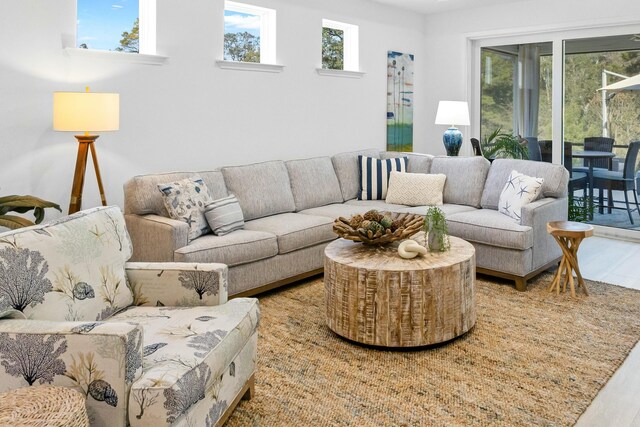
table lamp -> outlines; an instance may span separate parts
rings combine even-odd
[[[443,142],[448,156],[458,156],[463,139],[463,135],[454,125],[470,126],[468,106],[467,102],[457,101],[440,101],[436,115],[435,124],[446,125],[451,125],[444,133]]]
[[[53,129],[57,131],[82,131],[84,135],[74,135],[79,143],[69,208],[69,214],[75,213],[81,209],[82,196],[88,152],[90,149],[101,199],[103,207],[107,204],[101,179],[94,143],[99,136],[88,134],[92,132],[114,131],[119,129],[119,94],[111,93],[90,93],[88,86],[85,92],[53,92]]]

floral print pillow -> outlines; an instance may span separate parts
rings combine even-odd
[[[158,188],[164,196],[163,200],[168,213],[171,218],[187,223],[189,227],[188,239],[191,241],[202,235],[209,233],[210,229],[204,214],[205,205],[213,201],[203,180],[198,176],[191,177],[168,184],[159,184]]]

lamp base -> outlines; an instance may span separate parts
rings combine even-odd
[[[105,195],[94,145],[94,141],[100,136],[96,135],[74,135],[79,143],[75,169],[72,187],[69,209],[69,214],[77,212],[81,209],[83,188],[88,154],[91,153],[101,199],[102,205],[106,206],[107,204]]]
[[[463,139],[462,133],[456,128],[452,126],[444,132],[443,137],[443,142],[448,156],[458,156]]]

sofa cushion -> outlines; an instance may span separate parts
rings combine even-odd
[[[238,198],[246,221],[280,213],[295,211],[295,203],[286,166],[283,161],[271,161],[241,166],[223,167],[222,171],[228,191]]]
[[[213,201],[205,206],[204,214],[208,224],[214,234],[218,236],[222,236],[236,230],[242,229],[244,225],[244,220],[242,210],[237,199],[233,194],[226,197]]]
[[[71,320],[86,321],[102,320],[132,303],[133,298],[127,283],[124,265],[133,252],[121,210],[117,207],[100,207],[83,211],[48,223],[10,231],[0,234],[0,311],[9,308],[20,310],[28,319],[59,321]]]
[[[441,156],[433,158],[430,174],[443,174],[447,176],[444,188],[443,199],[444,203],[461,204],[476,207],[480,207],[482,194],[490,164],[484,157],[477,156],[471,157],[449,157]]]
[[[358,200],[385,200],[391,171],[406,172],[407,158],[405,157],[389,159],[379,159],[363,156],[358,156],[359,169],[360,175],[360,188],[358,195]]]
[[[347,205],[357,206],[358,208],[365,209],[365,212],[373,209],[381,211],[398,212],[408,207],[404,205],[387,203],[385,200],[351,200],[344,203]]]
[[[540,197],[551,197],[558,198],[567,196],[568,190],[569,173],[563,166],[544,162],[509,159],[496,159],[491,165],[486,181],[484,190],[482,196],[482,207],[484,208],[497,210],[498,208],[500,194],[509,175],[514,169],[524,174],[541,178],[544,180]]]
[[[278,246],[278,253],[283,254],[333,240],[338,237],[332,230],[332,219],[327,217],[307,215],[296,213],[285,213],[271,216],[247,222],[244,227],[248,230],[256,230],[268,232],[277,236]]]
[[[346,203],[341,203],[337,204],[333,204],[305,210],[298,213],[302,214],[320,216],[336,219],[340,217],[340,216],[348,218],[356,214],[363,214],[369,210],[366,206],[359,206]]]
[[[408,157],[407,168],[407,172],[412,173],[424,173],[426,174],[430,173],[432,161],[435,156],[428,154],[415,153],[401,152],[394,152],[387,151],[380,153],[380,159],[386,159],[400,157]]]
[[[478,209],[473,211],[457,213],[447,217],[448,230],[450,234],[469,241],[511,249],[524,250],[533,247],[533,231],[531,227],[520,225],[518,221],[495,210],[487,209]]]
[[[360,187],[360,175],[358,163],[358,155],[360,155],[377,158],[380,151],[373,149],[364,150],[337,154],[331,158],[334,168],[339,181],[343,200],[345,201],[357,198]]]
[[[477,208],[472,207],[465,205],[448,204],[444,204],[437,207],[444,212],[446,218],[448,219],[450,215],[462,212],[468,212],[477,210]],[[425,216],[429,206],[416,206],[414,207],[405,207],[393,211],[403,213],[410,213],[417,214]]]
[[[175,251],[173,259],[177,262],[214,262],[226,264],[230,267],[248,263],[267,258],[277,255],[278,251],[277,239],[274,234],[260,231],[237,230],[224,236],[206,235]]]
[[[294,160],[286,162],[286,166],[288,171],[292,191],[295,203],[296,211],[322,206],[334,203],[339,203],[343,201],[340,189],[340,184],[337,177],[330,157],[320,157],[308,159]]]
[[[259,302],[253,298],[237,298],[219,306],[183,307],[133,307],[113,317],[110,321],[135,323],[143,326],[143,374],[132,385],[128,401],[130,419],[137,420],[136,416],[141,414],[140,403],[147,399],[142,418],[142,425],[168,425],[185,418],[184,414],[219,385],[221,376],[234,369],[230,364],[256,333],[259,322]],[[204,425],[205,416],[201,415],[202,422],[195,424]]]
[[[537,199],[540,193],[543,183],[543,179],[525,175],[513,170],[509,176],[502,190],[499,201],[499,207],[498,211],[519,221],[522,219],[521,212],[523,206],[528,204]]]
[[[446,179],[446,175],[440,174],[407,173],[391,172],[387,194],[385,201],[389,203],[401,204],[411,206],[422,206],[429,205],[434,206],[443,204],[443,190]]]
[[[176,172],[157,174],[152,174],[136,176],[128,180],[124,185],[124,210],[126,214],[135,214],[139,215],[152,214],[168,217],[162,195],[157,189],[158,184],[166,183],[188,178],[194,175],[200,176],[206,185],[212,199],[218,199],[227,196],[227,189],[221,171],[215,170],[213,171],[191,172]]]
[[[188,237],[190,241],[210,232],[210,229],[204,214],[205,206],[212,201],[205,183],[199,176],[194,176],[169,183],[158,184],[158,189],[163,195],[165,208],[171,218],[186,223],[189,227]]]

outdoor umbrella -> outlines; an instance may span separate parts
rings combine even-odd
[[[611,84],[599,89],[600,90],[605,90],[610,92],[623,91],[640,90],[640,73],[639,75],[633,76],[612,84]]]

